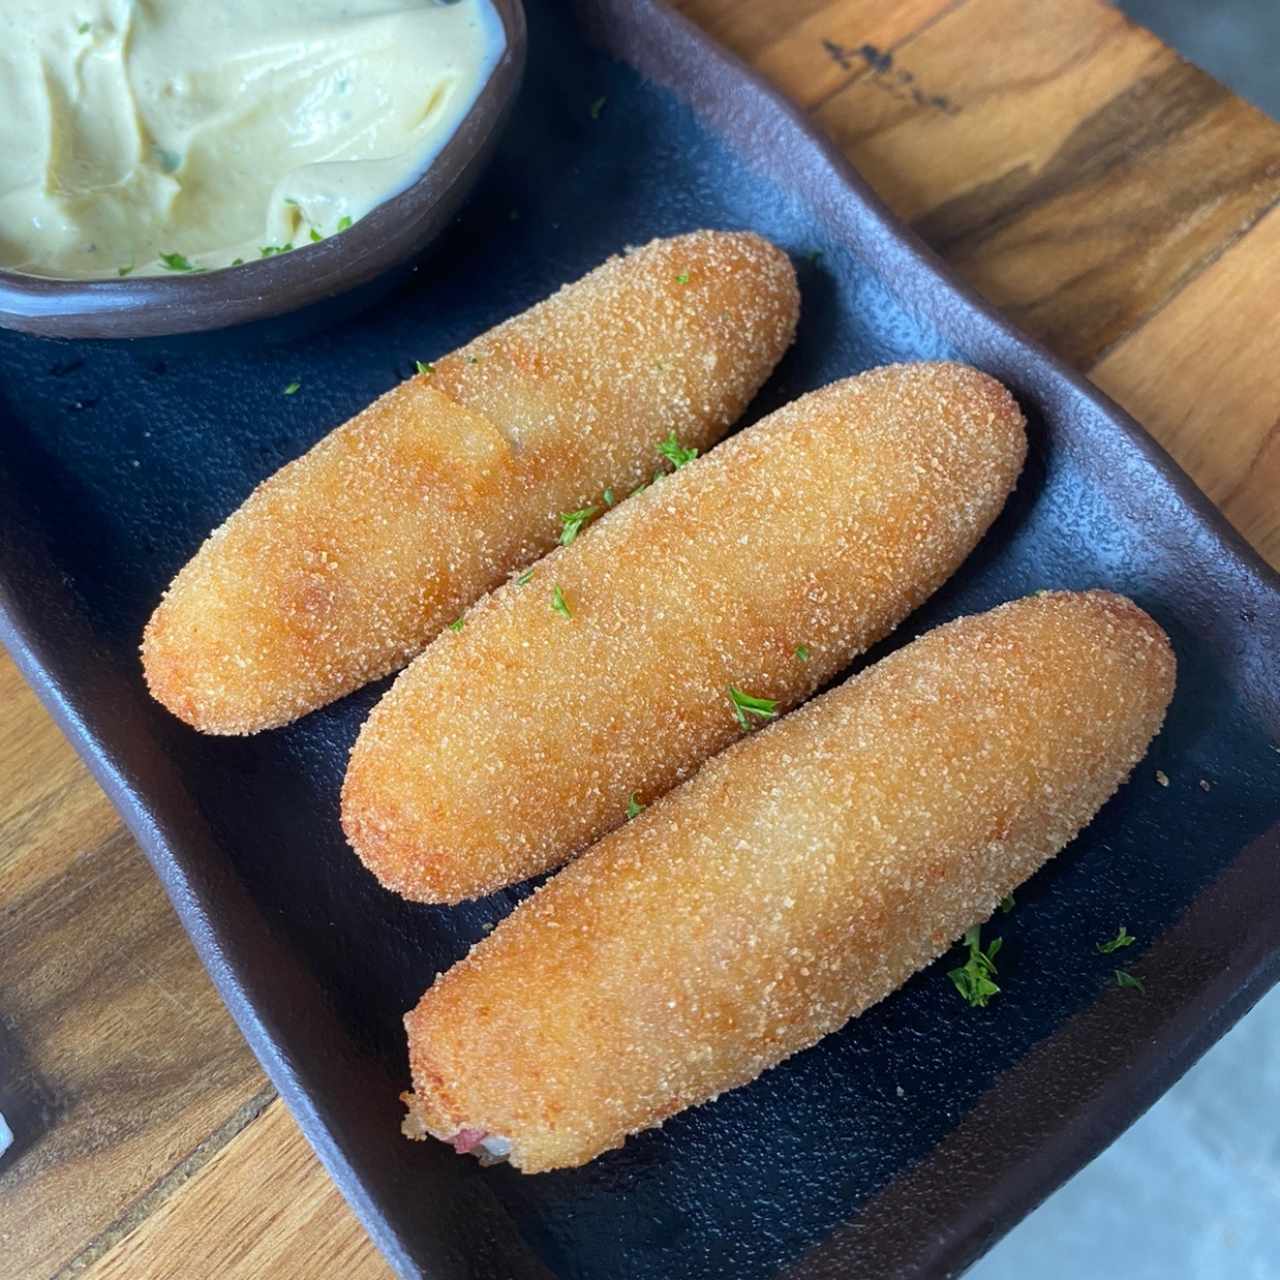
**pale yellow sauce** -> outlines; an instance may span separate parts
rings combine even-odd
[[[88,278],[224,267],[338,232],[417,178],[456,129],[503,51],[502,27],[488,0],[100,0],[0,0],[0,267],[39,275]]]

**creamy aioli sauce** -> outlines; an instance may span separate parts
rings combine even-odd
[[[73,0],[0,0],[0,267],[46,276],[89,278],[228,266],[335,233],[417,179],[448,139],[479,93],[505,46],[500,19],[485,0]]]

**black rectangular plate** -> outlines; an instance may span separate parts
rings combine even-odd
[[[1269,986],[1280,967],[1280,585],[1128,417],[962,290],[791,109],[689,25],[651,0],[589,0],[580,10],[533,0],[527,85],[496,161],[454,230],[380,308],[309,338],[267,347],[208,337],[177,348],[65,344],[0,334],[0,595],[5,641],[138,836],[238,1023],[331,1172],[401,1276],[595,1279],[938,1276],[960,1269],[1133,1119]],[[1042,587],[1106,586],[1132,595],[1169,629],[1181,671],[1169,723],[1135,777],[1074,846],[1019,892],[1016,912],[1000,918],[1002,996],[983,1011],[964,1006],[938,963],[837,1035],[743,1088],[579,1170],[529,1177],[400,1139],[398,1092],[407,1083],[400,1015],[520,894],[448,910],[409,905],[380,889],[343,845],[336,799],[347,748],[382,687],[370,688],[287,729],[243,741],[198,737],[147,698],[135,654],[141,627],[170,576],[252,485],[410,371],[628,245],[701,225],[755,228],[790,250],[805,296],[799,339],[751,411],[753,418],[810,387],[886,361],[953,355],[988,369],[1014,389],[1031,419],[1031,459],[1010,507],[968,564],[893,640]],[[1123,921],[1140,941],[1123,959],[1146,980],[1146,996],[1114,987],[1111,961],[1093,949]]]

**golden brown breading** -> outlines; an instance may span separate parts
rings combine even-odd
[[[473,897],[560,864],[623,820],[631,795],[648,804],[741,734],[728,686],[789,709],[899,622],[954,571],[999,512],[1017,477],[1026,451],[1022,415],[999,382],[955,363],[878,369],[803,397],[645,491],[537,565],[526,585],[508,584],[468,614],[460,633],[445,633],[403,674],[370,717],[353,751],[343,792],[343,823],[354,848],[384,884],[415,900],[450,901]],[[551,608],[557,586],[572,617]]]
[[[832,1031],[906,981],[1074,837],[1131,771],[1162,722],[1174,684],[1174,657],[1162,629],[1127,599],[1104,592],[1042,594],[941,627],[707,764],[698,775],[552,879],[433,986],[406,1020],[414,1085],[408,1133],[430,1132],[459,1146],[509,1152],[512,1163],[529,1172],[581,1164],[632,1134],[747,1081]]]
[[[673,430],[684,445],[704,448],[721,438],[791,343],[799,310],[794,271],[783,253],[753,234],[701,231],[653,243],[604,265],[542,303],[495,328],[396,388],[262,484],[179,573],[146,628],[141,651],[152,694],[181,719],[208,733],[250,733],[287,722],[403,665],[472,600],[554,544],[560,532],[559,513],[597,502],[608,485],[624,494],[653,472],[656,445]]]

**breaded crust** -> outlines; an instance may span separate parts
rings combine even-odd
[[[414,1088],[412,1126],[467,1148],[484,1139],[526,1172],[577,1165],[685,1108],[745,1082],[844,1024],[934,958],[1076,835],[1131,771],[1161,724],[1174,685],[1175,659],[1162,629],[1128,599],[1103,592],[1043,594],[938,628],[840,687],[712,760],[694,778],[548,882],[431,988],[406,1020]]]
[[[558,865],[624,820],[630,795],[647,805],[740,735],[729,685],[788,710],[896,625],[955,570],[999,512],[1019,473],[1026,450],[1022,414],[1000,383],[970,367],[943,363],[885,367],[808,394],[646,490],[537,565],[527,583],[509,583],[468,613],[460,632],[443,634],[405,671],[371,715],[352,753],[343,793],[343,825],[356,851],[385,885],[415,900],[447,902],[473,897]],[[558,586],[571,618],[551,607]]]
[[[175,579],[146,628],[141,652],[152,694],[177,716],[205,732],[244,734],[283,724],[403,665],[470,602],[555,543],[561,528],[558,514],[598,501],[606,486],[624,494],[653,472],[656,444],[674,430],[682,444],[704,449],[725,434],[791,342],[799,309],[794,271],[784,254],[753,233],[699,231],[650,244],[606,264],[404,382],[262,484],[210,538]]]

